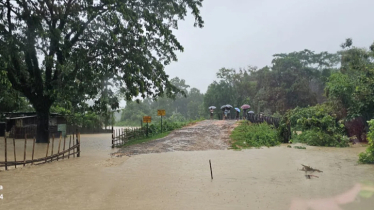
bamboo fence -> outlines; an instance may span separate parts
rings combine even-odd
[[[62,138],[61,134],[57,140],[56,140],[53,135],[47,144],[45,157],[38,158],[34,159],[35,147],[35,143],[36,139],[33,138],[31,159],[27,160],[26,158],[27,138],[27,134],[25,134],[25,140],[23,154],[23,160],[16,161],[16,151],[15,140],[13,137],[13,147],[14,161],[8,161],[8,148],[7,141],[10,141],[10,139],[4,136],[4,149],[5,161],[0,161],[0,168],[4,166],[6,171],[8,168],[13,166],[16,168],[21,165],[26,166],[27,164],[36,165],[43,164],[49,162],[58,161],[61,159],[70,158],[70,156],[76,157],[74,156],[80,157],[80,134],[78,131],[69,136],[69,147],[66,149],[65,147],[67,139],[66,137]],[[53,154],[53,150],[55,142],[58,141],[58,146],[57,153]],[[50,142],[51,144],[51,151],[49,155]],[[61,148],[61,142],[63,142],[62,151]]]
[[[123,145],[128,142],[132,140],[138,139],[146,136],[146,129],[142,128],[124,128],[120,129],[117,129],[113,130],[112,135],[112,148]]]

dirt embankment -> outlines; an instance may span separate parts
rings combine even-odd
[[[120,149],[116,155],[131,155],[151,153],[156,153],[174,151],[186,151],[209,150],[223,150],[228,148],[229,144],[229,136],[231,132],[235,126],[236,121],[214,121],[206,120],[197,123],[193,125],[185,127],[181,129],[176,130],[166,137],[156,140]]]

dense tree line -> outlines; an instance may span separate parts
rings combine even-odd
[[[361,115],[366,120],[372,118],[374,105],[372,98],[373,84],[373,52],[369,50],[353,47],[352,40],[348,39],[346,43],[342,44],[343,49],[335,53],[322,52],[316,53],[310,50],[305,50],[297,52],[275,54],[270,66],[259,68],[252,66],[239,70],[224,68],[219,69],[216,75],[218,79],[210,84],[205,95],[201,94],[197,89],[192,89],[188,92],[184,80],[174,79],[173,84],[181,90],[188,93],[185,99],[180,93],[175,100],[162,98],[155,102],[150,99],[144,100],[139,107],[144,107],[135,118],[133,112],[137,105],[129,103],[122,115],[122,120],[141,119],[142,114],[155,115],[157,109],[164,109],[169,110],[168,117],[180,115],[182,120],[194,119],[202,117],[208,117],[208,106],[214,106],[219,107],[226,104],[230,104],[235,107],[239,107],[244,104],[250,104],[253,111],[270,115],[280,116],[297,107],[302,108],[325,103],[339,114],[339,119],[352,119]]]
[[[323,94],[327,79],[333,71],[338,71],[337,66],[339,59],[338,54],[332,54],[325,52],[319,53],[315,53],[309,50],[304,51],[275,55],[271,66],[266,66],[260,69],[251,66],[245,69],[238,69],[240,70],[221,68],[217,74],[218,81],[213,82],[208,88],[204,98],[205,106],[214,105],[223,105],[228,103],[236,107],[239,107],[244,104],[251,104],[252,110],[258,113],[263,112],[270,115],[276,113],[283,114],[288,110],[297,107],[304,107],[324,102],[326,99]]]
[[[171,84],[178,88],[181,92],[177,94],[174,98],[160,97],[156,100],[152,100],[151,98],[147,98],[141,101],[127,101],[125,109],[122,110],[121,121],[118,125],[139,125],[141,120],[142,120],[143,116],[151,116],[153,121],[158,121],[160,117],[157,116],[157,110],[160,109],[166,110],[166,116],[163,118],[171,121],[182,122],[190,120],[195,120],[200,118],[206,114],[208,109],[203,106],[204,95],[196,88],[191,88],[186,83],[184,79],[180,79],[177,77],[170,80]]]

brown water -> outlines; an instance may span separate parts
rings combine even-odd
[[[0,202],[0,209],[156,209],[306,209],[304,205],[313,206],[317,209],[338,209],[331,205],[339,205],[341,209],[373,209],[374,197],[362,198],[356,194],[364,187],[356,184],[362,181],[374,181],[374,167],[370,165],[357,165],[357,154],[365,149],[363,147],[345,148],[327,148],[309,147],[305,150],[291,149],[285,146],[261,149],[252,149],[241,151],[222,150],[200,151],[179,151],[163,153],[137,155],[129,157],[112,158],[109,154],[118,150],[110,148],[110,134],[81,135],[81,157],[37,166],[30,166],[8,171],[0,171],[0,184],[5,188],[0,192],[5,196]],[[301,163],[320,169],[324,173],[314,173],[320,178],[306,179],[301,169]],[[209,160],[212,162],[214,180],[210,178]],[[45,153],[45,145],[37,149],[42,157]],[[0,146],[0,157],[3,153],[3,142]],[[17,145],[23,148],[21,140]],[[343,204],[342,200],[351,202]]]

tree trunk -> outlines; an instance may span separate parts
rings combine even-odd
[[[43,109],[41,110],[37,110],[37,130],[36,143],[48,143],[49,141],[49,109]]]

